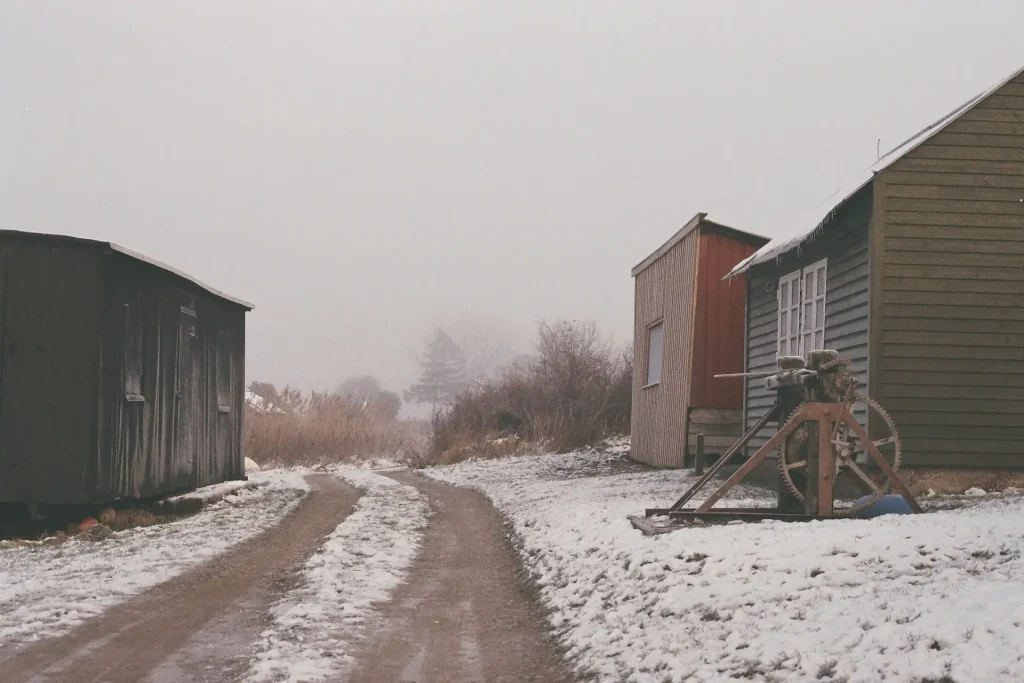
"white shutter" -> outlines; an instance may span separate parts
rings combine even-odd
[[[800,328],[801,276],[800,270],[785,276],[779,280],[778,293],[778,341],[777,356],[795,355],[799,353]]]
[[[825,313],[827,260],[823,259],[805,268],[786,275],[780,278],[777,292],[778,306],[778,356],[804,356],[808,351],[824,349],[825,341]]]
[[[803,269],[802,281],[802,314],[800,344],[800,354],[804,355],[810,351],[823,349],[825,345],[825,317],[827,260],[823,259]]]

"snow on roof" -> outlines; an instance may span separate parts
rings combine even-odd
[[[1024,72],[1020,69],[990,88],[965,102],[943,117],[892,149],[870,167],[850,177],[838,190],[816,206],[793,216],[769,232],[779,235],[751,256],[737,264],[723,279],[727,279],[745,272],[754,266],[778,258],[801,245],[809,239],[855,194],[873,181],[875,175],[879,173],[944,129],[993,93]]]
[[[225,293],[210,286],[190,275],[174,267],[135,251],[112,242],[104,242],[111,250],[161,269],[189,281],[202,289],[215,296],[250,310],[254,309],[253,304]]]

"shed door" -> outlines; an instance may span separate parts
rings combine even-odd
[[[198,345],[195,305],[193,299],[183,299],[184,303],[180,308],[180,312],[177,345],[175,413],[175,482],[179,487],[191,486],[194,477],[197,449],[196,404],[199,394],[197,385],[198,377],[196,361]]]

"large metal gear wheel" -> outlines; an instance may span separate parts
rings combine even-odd
[[[832,441],[835,454],[835,483],[845,473],[869,484],[872,490],[869,498],[860,504],[848,507],[834,507],[834,516],[850,516],[874,504],[889,491],[891,484],[887,477],[881,486],[873,483],[859,465],[870,461],[866,447],[846,424],[840,426]],[[807,465],[806,456],[801,454],[801,448],[808,438],[808,427],[804,424],[791,433],[779,447],[778,465],[782,481],[795,497],[802,503],[805,499],[803,487],[793,480],[795,475],[801,484],[805,482]],[[894,471],[898,472],[902,458],[902,446],[895,423],[886,410],[873,399],[860,393],[854,393],[854,400],[848,407],[851,413],[855,413],[855,406],[860,402],[880,417],[886,427],[887,435],[873,442]],[[802,403],[790,416],[790,418],[803,408]],[[779,427],[789,422],[787,418]]]
[[[803,502],[805,498],[802,486],[798,486],[793,480],[792,470],[806,470],[806,459],[801,459],[800,447],[806,443],[808,436],[807,422],[796,428],[793,432],[778,445],[777,450],[778,455],[777,460],[783,484],[787,487],[797,500]],[[800,403],[784,420],[780,421],[778,426],[779,430],[804,408],[805,403]],[[803,480],[805,476],[801,473],[797,475]]]

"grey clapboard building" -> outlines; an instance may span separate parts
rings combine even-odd
[[[869,394],[887,408],[900,428],[906,464],[926,466],[1024,467],[1024,76],[1020,71],[958,107],[888,153],[816,210],[782,227],[792,235],[776,239],[734,267],[729,276],[747,276],[746,369],[751,372],[774,369],[777,355],[801,355],[814,348],[833,348],[852,360]],[[744,393],[744,422],[750,427],[773,403],[760,380],[748,380]],[[749,445],[754,450],[768,438],[767,433]]]

